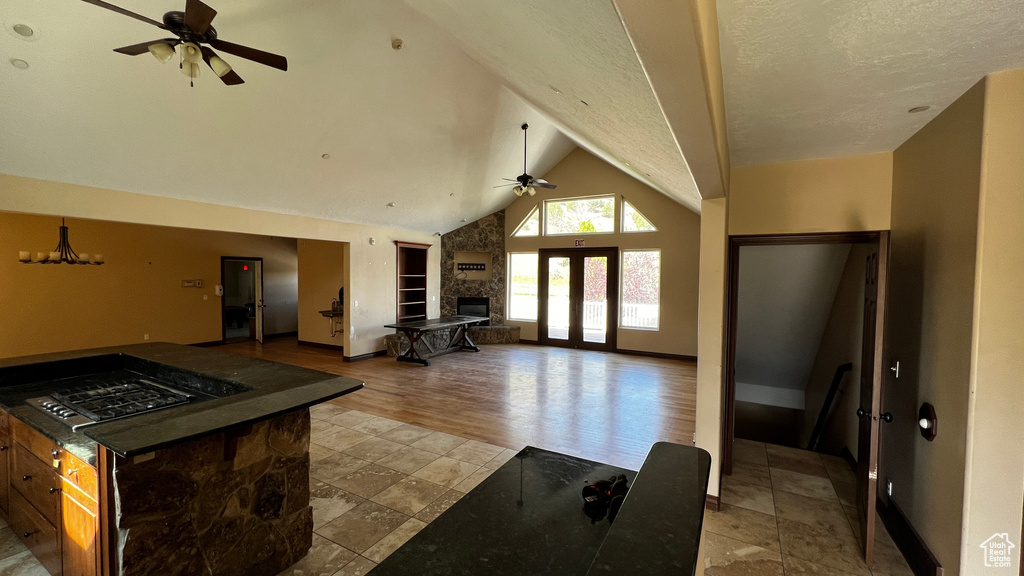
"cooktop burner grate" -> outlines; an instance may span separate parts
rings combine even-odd
[[[107,421],[188,403],[193,396],[137,374],[125,372],[112,379],[109,374],[102,377],[81,376],[64,382],[65,386],[45,397],[29,399],[28,403],[63,421],[74,429],[85,425]]]

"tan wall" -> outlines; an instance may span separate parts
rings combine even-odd
[[[434,244],[437,239],[432,235],[400,229],[355,224],[145,195],[0,174],[0,210],[7,211],[172,226],[194,229],[226,231],[306,239],[316,239],[350,243],[350,251],[347,260],[352,268],[351,277],[346,280],[346,300],[351,299],[354,305],[345,307],[348,327],[345,355],[360,355],[386,349],[382,338],[391,331],[382,326],[395,320],[396,301],[395,240]],[[428,314],[433,318],[439,316],[439,277],[433,275],[428,278]],[[440,251],[436,246],[429,251],[428,270],[438,270]],[[377,242],[373,245],[368,241],[372,236]]]
[[[837,367],[848,362],[853,364],[852,370],[844,375],[839,392],[834,401],[832,415],[823,431],[818,450],[838,455],[845,446],[852,454],[857,455],[858,421],[854,414],[859,405],[862,342],[863,338],[863,314],[866,259],[866,244],[852,244],[807,384],[805,396],[806,404],[800,445],[805,446],[810,439],[813,429],[830,387]]]
[[[5,310],[0,327],[0,357],[4,357],[142,342],[147,333],[150,341],[166,341],[186,344],[221,340],[221,299],[215,293],[215,286],[221,282],[221,256],[263,257],[267,334],[295,331],[297,297],[295,239],[79,219],[68,219],[70,243],[76,251],[103,254],[107,263],[101,266],[23,264],[17,261],[18,251],[50,251],[57,243],[60,218],[0,212],[0,296]],[[203,288],[182,288],[182,280],[203,280]]]
[[[733,168],[729,196],[729,235],[772,234],[878,230],[889,229],[892,186],[892,153],[808,160]]]
[[[696,445],[709,452],[712,458],[708,492],[717,497],[720,493],[720,478],[722,447],[722,404],[724,345],[724,326],[727,297],[726,292],[726,279],[728,248],[727,232],[728,226],[728,204],[726,199],[702,200],[699,286],[700,284],[696,417]]]
[[[885,362],[900,361],[900,379],[885,375],[882,408],[894,414],[894,421],[882,428],[879,485],[893,481],[893,496],[949,574],[955,573],[960,561],[960,532],[963,497],[968,388],[971,364],[971,340],[979,186],[983,129],[984,83],[978,83],[895,151],[894,162],[889,288],[885,337]],[[917,410],[924,401],[934,405],[939,418],[939,433],[933,442],[928,442],[917,432]],[[1020,499],[1013,506],[1020,508]]]
[[[1008,533],[1010,540],[1018,546],[1013,558],[1018,562],[1024,545],[1021,540],[1021,503],[1024,496],[1024,397],[1020,378],[1024,371],[1024,332],[1021,321],[1024,316],[1024,300],[1021,289],[1024,279],[1024,228],[1020,222],[1024,208],[1024,70],[993,74],[987,78],[985,94],[984,138],[978,224],[977,259],[974,289],[970,389],[967,423],[966,475],[961,562],[961,574],[984,573],[981,543],[996,533]],[[1015,564],[1002,572],[1017,573],[1019,566]]]
[[[546,174],[546,178],[559,186],[556,190],[539,190],[536,196],[519,198],[506,209],[506,251],[511,252],[535,252],[542,248],[571,248],[577,236],[547,236],[520,238],[511,236],[534,207],[543,205],[544,200],[608,194],[613,194],[628,201],[658,228],[657,232],[600,234],[582,235],[588,247],[618,247],[622,249],[660,249],[662,262],[660,329],[656,331],[618,328],[617,343],[619,349],[686,355],[697,355],[697,308],[700,217],[682,206],[581,149],[576,149]],[[537,323],[506,319],[507,324],[520,326],[522,339],[533,340],[537,339]],[[616,209],[616,216],[621,218],[621,202]]]
[[[338,290],[345,285],[345,274],[346,268],[345,253],[348,248],[347,243],[332,242],[303,239],[298,241],[298,294],[299,298],[298,311],[298,338],[302,341],[338,346],[343,346],[346,332],[344,320],[340,321],[334,320],[336,326],[336,336],[331,338],[331,321],[321,315],[318,311],[331,309],[332,300],[338,297]],[[347,307],[350,299],[346,288],[345,303]]]

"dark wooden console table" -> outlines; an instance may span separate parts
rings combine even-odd
[[[456,315],[442,317],[435,319],[401,322],[383,326],[387,328],[393,328],[405,334],[409,341],[409,348],[407,352],[398,356],[397,360],[401,362],[410,362],[429,366],[429,358],[457,351],[471,351],[478,352],[479,348],[469,339],[467,329],[472,325],[487,321],[486,317]],[[448,342],[444,347],[435,349],[428,340],[422,337],[428,333],[442,330],[449,330]],[[428,351],[422,355],[417,348],[417,342],[422,342]]]

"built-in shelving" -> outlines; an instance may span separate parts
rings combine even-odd
[[[397,250],[397,320],[401,322],[427,319],[427,265],[429,244],[424,244],[404,242],[396,242]]]

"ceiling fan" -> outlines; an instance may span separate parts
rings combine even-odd
[[[536,187],[548,189],[555,189],[556,185],[548,183],[546,180],[535,178],[527,173],[527,136],[528,124],[524,123],[521,127],[524,133],[524,169],[523,173],[515,179],[502,178],[502,179],[516,184],[505,184],[494,187],[499,188],[510,186],[514,186],[513,191],[518,196],[522,196],[525,192],[532,196],[536,194]]]
[[[187,0],[185,11],[171,11],[164,14],[162,23],[101,0],[82,0],[89,3],[153,25],[178,37],[161,39],[115,49],[115,52],[133,56],[148,52],[165,64],[175,53],[175,47],[180,44],[180,68],[183,74],[193,79],[199,76],[199,62],[203,60],[226,85],[235,85],[244,83],[241,77],[208,46],[239,57],[285,71],[287,70],[287,61],[285,57],[218,39],[217,31],[210,25],[218,12],[199,0]]]

